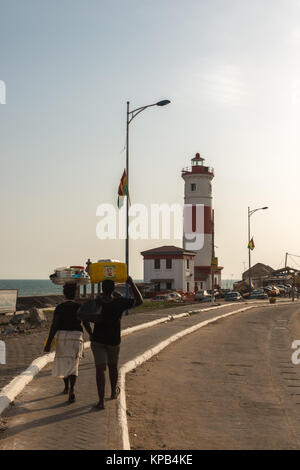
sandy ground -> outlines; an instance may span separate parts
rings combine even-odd
[[[300,339],[300,305],[290,305],[277,306],[266,309],[255,309],[212,324],[176,342],[151,360],[127,375],[126,385],[129,433],[131,449],[300,449],[300,367],[291,362],[291,344],[294,339]]]

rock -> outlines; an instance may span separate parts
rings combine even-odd
[[[24,322],[24,314],[16,314],[11,318],[10,323],[10,324],[15,325],[19,324],[23,322]]]
[[[46,318],[44,313],[42,309],[38,309],[34,307],[29,310],[29,316],[28,321],[33,325],[42,325],[45,321],[46,323]]]
[[[4,334],[6,335],[13,334],[15,331],[15,329],[13,325],[9,324],[4,328]]]

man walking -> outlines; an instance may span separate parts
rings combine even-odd
[[[99,316],[99,321],[95,321],[94,329],[91,338],[91,347],[94,357],[96,369],[96,377],[99,400],[95,408],[104,409],[105,375],[106,365],[108,365],[109,375],[111,387],[111,399],[115,399],[120,391],[117,387],[118,373],[118,362],[121,339],[121,318],[124,311],[135,307],[143,303],[143,298],[137,287],[130,276],[127,281],[133,292],[134,299],[128,299],[121,297],[113,298],[114,285],[114,281],[105,279],[102,283],[102,294],[96,298],[97,308],[102,308],[101,313]]]

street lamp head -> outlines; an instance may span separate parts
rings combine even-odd
[[[169,104],[171,102],[168,100],[164,100],[157,102],[156,105],[159,106],[164,106]]]
[[[261,208],[264,210],[264,209],[268,209],[267,205],[266,207]]]

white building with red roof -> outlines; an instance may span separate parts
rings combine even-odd
[[[194,264],[195,252],[174,246],[163,246],[144,251],[141,253],[144,258],[144,282],[153,282],[155,285],[155,291],[178,290],[178,291],[189,292],[194,290]]]

